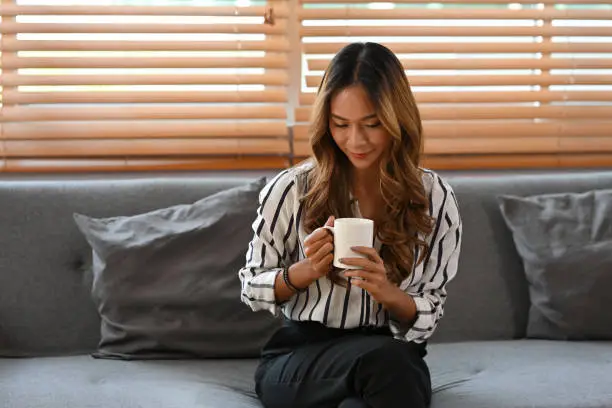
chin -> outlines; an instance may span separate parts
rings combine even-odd
[[[363,170],[372,169],[376,167],[377,163],[377,161],[373,160],[353,160],[351,159],[349,160],[353,167],[359,170]]]

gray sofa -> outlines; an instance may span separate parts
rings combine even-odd
[[[74,211],[97,216],[132,214],[180,203],[192,202],[214,192],[252,180],[263,173],[198,173],[50,176],[3,176],[0,180],[0,352],[0,408],[116,408],[261,407],[253,392],[253,374],[257,359],[227,359],[156,361],[120,361],[95,359],[90,356],[99,339],[99,318],[89,296],[89,278],[85,272],[92,252],[71,218]],[[431,368],[434,388],[433,408],[549,407],[554,408],[612,408],[612,342],[569,342],[525,339],[529,300],[521,259],[517,255],[511,236],[499,212],[496,195],[503,192],[521,195],[612,187],[612,170],[503,173],[442,173],[456,189],[464,222],[464,241],[458,276],[450,285],[446,313],[429,347],[428,362]],[[236,297],[236,308],[242,306]]]

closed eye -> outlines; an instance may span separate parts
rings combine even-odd
[[[336,127],[341,128],[346,128],[349,126],[346,124],[341,124],[334,122],[333,121],[333,125]]]
[[[376,128],[380,126],[381,124],[380,122],[376,122],[378,123],[368,124],[364,125],[369,128]]]

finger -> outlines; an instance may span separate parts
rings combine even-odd
[[[346,265],[359,267],[360,268],[380,273],[380,264],[372,261],[373,260],[362,258],[348,257],[340,259],[340,263],[341,262]]]
[[[333,254],[329,254],[324,257],[317,263],[316,262],[315,267],[319,270],[325,270],[325,271],[329,270],[333,261]]]
[[[319,249],[311,258],[314,262],[318,262],[330,254],[333,254],[334,247],[332,243],[326,243],[319,248]]]
[[[361,254],[366,256],[374,261],[378,263],[382,262],[382,260],[376,249],[370,247],[358,246],[354,246],[350,248],[353,251]]]
[[[373,282],[377,281],[380,277],[378,274],[368,271],[360,269],[356,270],[347,270],[343,273],[345,277],[358,278],[364,279],[364,280],[368,281]]]
[[[304,245],[309,245],[325,238],[332,238],[331,232],[324,228],[317,228],[309,235],[308,235],[304,241]]]
[[[333,248],[333,240],[330,238],[326,238],[319,240],[310,244],[306,246],[304,251],[306,256],[310,258],[314,256],[319,252],[322,247],[328,244],[332,245],[332,250]]]
[[[358,287],[359,287],[365,290],[369,293],[372,294],[373,291],[375,291],[376,287],[372,282],[366,280],[356,279],[351,279],[350,281],[351,285]]]
[[[327,221],[326,220],[325,226],[329,226],[333,227],[334,226],[335,218],[334,216],[330,216]]]

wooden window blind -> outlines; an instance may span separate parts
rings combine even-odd
[[[302,0],[299,12],[304,72],[300,106],[296,108],[295,153],[301,157],[310,153],[307,141],[307,123],[315,90],[330,59],[344,45],[353,41],[375,41],[387,45],[400,57],[411,83],[424,120],[425,138],[425,165],[437,168],[462,168],[612,166],[612,5],[609,0],[561,1],[449,0],[432,3],[415,0],[401,0],[385,3],[372,3],[362,0],[353,0],[340,3],[336,0]]]
[[[0,164],[6,171],[54,171],[209,168],[277,168],[287,165],[290,148],[286,121],[287,55],[287,6],[283,0],[263,2],[257,0],[221,1],[112,1],[86,0],[74,1],[0,0],[1,65]]]

